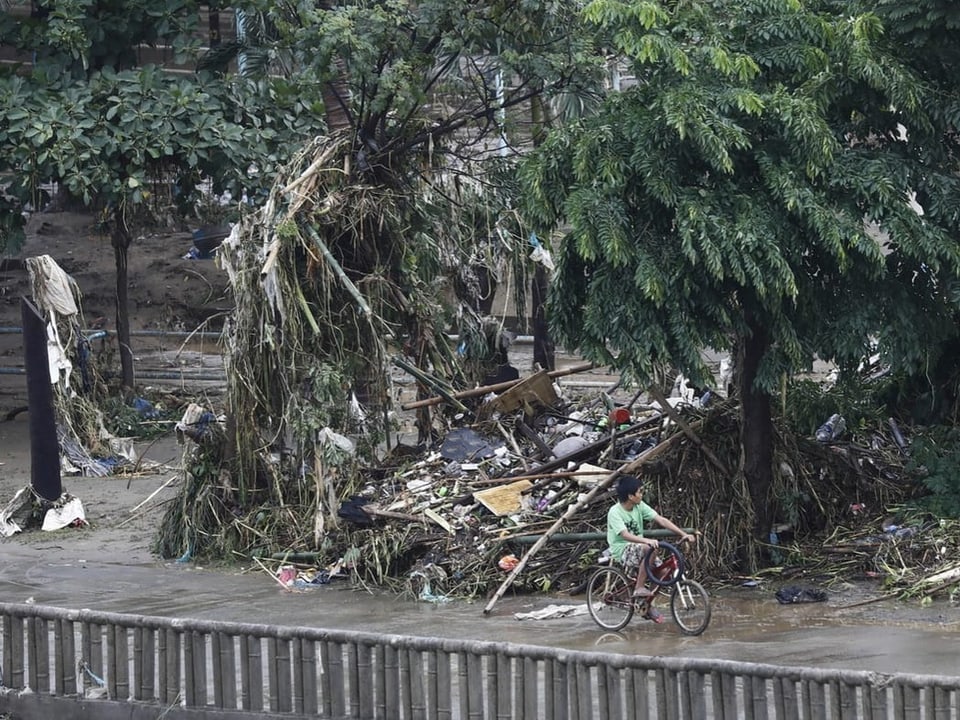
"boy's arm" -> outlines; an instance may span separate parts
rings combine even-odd
[[[686,532],[667,518],[658,514],[654,519],[654,520],[659,526],[669,530],[679,536],[681,542],[696,542],[696,536]]]

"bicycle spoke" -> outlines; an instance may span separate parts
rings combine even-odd
[[[588,584],[587,598],[589,611],[595,622],[603,628],[611,630],[619,630],[629,622],[634,612],[634,605],[632,595],[632,583],[623,572],[615,568],[602,568],[593,574]]]
[[[698,635],[704,632],[709,624],[712,611],[709,595],[700,583],[684,578],[675,585],[671,598],[670,605],[671,613],[684,634],[693,635]]]

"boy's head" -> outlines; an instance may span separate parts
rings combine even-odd
[[[632,495],[642,488],[643,484],[640,479],[633,475],[624,475],[619,478],[617,489],[617,495],[620,502],[624,502]]]

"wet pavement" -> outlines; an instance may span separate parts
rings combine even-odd
[[[358,630],[398,634],[502,641],[583,650],[663,656],[716,658],[782,665],[824,667],[945,675],[960,675],[956,646],[960,636],[960,610],[944,601],[925,608],[891,601],[853,605],[871,595],[850,587],[826,603],[781,606],[770,589],[738,588],[715,592],[713,620],[704,636],[693,638],[682,636],[670,620],[660,626],[636,618],[621,633],[604,632],[586,614],[543,620],[517,620],[513,614],[529,612],[554,604],[584,606],[585,597],[505,596],[484,616],[485,601],[434,603],[412,601],[347,589],[344,580],[302,592],[285,592],[264,571],[232,572],[173,563],[115,563],[73,556],[68,547],[56,546],[56,559],[44,556],[43,546],[24,547],[10,541],[0,543],[0,598],[7,602],[22,602],[127,613]]]

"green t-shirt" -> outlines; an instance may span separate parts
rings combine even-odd
[[[625,529],[638,536],[642,537],[645,523],[651,521],[658,516],[656,511],[642,501],[629,512],[618,502],[609,509],[607,517],[607,539],[613,558],[620,563],[625,547],[630,543],[619,535]]]

